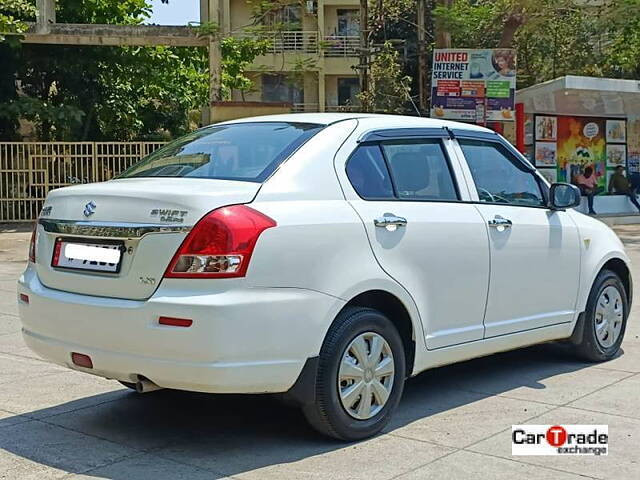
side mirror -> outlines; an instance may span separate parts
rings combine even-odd
[[[556,210],[562,210],[579,206],[581,202],[581,193],[578,187],[574,185],[566,183],[553,183],[550,188],[549,197],[549,208]]]

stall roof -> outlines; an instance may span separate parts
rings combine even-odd
[[[629,113],[640,113],[640,81],[590,77],[568,75],[516,91],[516,102],[525,104],[525,113],[540,113],[566,115],[579,115],[605,117],[626,117]]]

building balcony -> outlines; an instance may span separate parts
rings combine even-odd
[[[258,33],[246,32],[238,36],[263,39],[268,41],[269,46],[266,54],[277,54],[289,52],[316,54],[318,53],[318,44],[319,36],[317,31],[266,31]]]
[[[243,37],[259,38],[267,40],[269,44],[267,54],[277,54],[290,52],[295,53],[318,54],[320,51],[324,57],[357,57],[359,46],[359,36],[341,36],[333,35],[320,37],[317,31],[266,31],[258,33],[244,33],[238,36]]]
[[[323,51],[325,57],[358,57],[359,41],[359,36],[340,36],[332,35],[323,37],[322,45]]]

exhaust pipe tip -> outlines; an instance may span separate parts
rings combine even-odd
[[[136,384],[136,391],[139,393],[147,393],[163,389],[153,382],[149,380],[145,379],[140,379]]]

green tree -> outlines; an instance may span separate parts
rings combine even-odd
[[[223,98],[230,99],[234,90],[240,91],[243,101],[245,98],[245,94],[254,88],[254,83],[250,78],[246,76],[246,71],[258,55],[265,55],[270,45],[268,40],[257,38],[257,39],[246,37],[239,38],[231,37],[221,39],[222,76],[221,81]]]
[[[410,99],[410,90],[411,78],[403,73],[399,58],[399,53],[388,40],[375,55],[371,63],[369,76],[370,88],[365,92],[361,92],[358,97],[365,111],[390,113],[405,113]]]
[[[208,91],[206,51],[198,48],[158,47],[90,47],[23,44],[12,49],[0,43],[0,64],[12,67],[0,70],[0,138],[14,138],[17,118],[25,118],[35,124],[39,138],[46,140],[79,140],[83,139],[127,140],[179,135],[193,128],[189,114],[207,103]],[[58,0],[56,13],[58,22],[78,23],[139,24],[150,15],[151,7],[147,0]],[[35,0],[28,0],[29,5],[35,4]]]
[[[453,47],[462,48],[516,48],[518,53],[518,84],[520,88],[568,74],[622,77],[634,78],[640,71],[640,0],[611,0],[593,6],[587,3],[581,4],[572,0],[453,0],[449,6],[439,6],[433,11],[439,26],[450,33]]]

